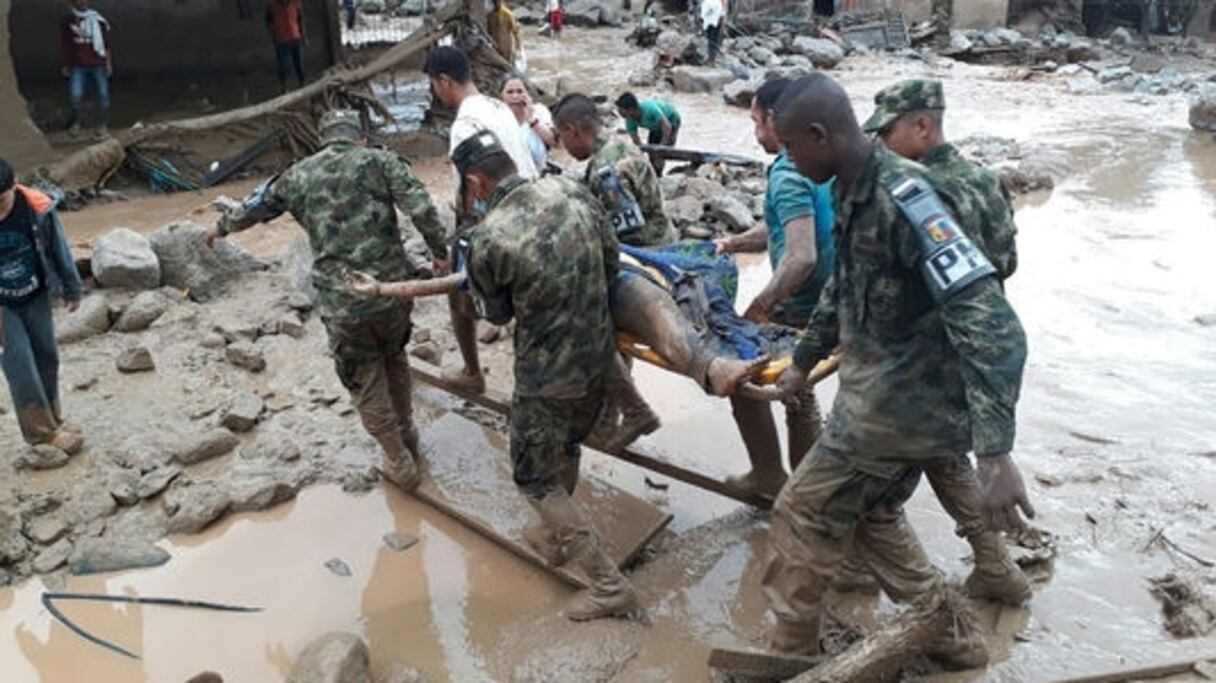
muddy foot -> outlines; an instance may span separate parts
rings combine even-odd
[[[477,394],[484,394],[486,389],[485,377],[480,373],[472,373],[462,367],[461,369],[445,369],[442,375],[444,382],[450,384],[455,388]]]
[[[728,396],[734,393],[741,384],[753,378],[766,366],[770,359],[769,355],[764,355],[750,361],[718,357],[711,362],[707,372],[707,376],[711,391],[716,396]]]
[[[419,468],[413,460],[407,459],[392,461],[386,458],[378,468],[383,477],[394,484],[407,493],[417,488],[421,481],[421,474]]]
[[[787,478],[784,473],[763,476],[752,470],[744,475],[733,476],[726,479],[727,484],[750,495],[775,501],[778,494],[785,483]]]

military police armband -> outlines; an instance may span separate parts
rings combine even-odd
[[[240,206],[240,213],[249,221],[247,225],[273,220],[284,212],[270,209],[267,204],[267,196],[272,185],[280,177],[276,175],[264,181],[243,199]]]
[[[620,238],[628,237],[639,232],[645,225],[645,217],[636,199],[623,185],[616,167],[611,164],[606,164],[595,171],[595,177],[601,192],[601,199],[610,214],[615,233]]]
[[[984,255],[965,234],[933,188],[924,180],[906,177],[889,184],[887,188],[896,204],[912,226],[920,248],[921,270],[927,287],[936,302],[940,303],[978,280],[998,274],[996,270]]]

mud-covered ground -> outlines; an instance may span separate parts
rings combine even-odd
[[[270,509],[227,516],[198,535],[173,535],[161,544],[173,557],[164,567],[97,577],[68,578],[60,570],[0,591],[0,650],[7,681],[180,681],[209,668],[232,680],[282,680],[302,647],[326,630],[351,630],[367,638],[377,670],[396,660],[417,667],[434,681],[529,680],[706,681],[709,647],[760,644],[767,624],[758,585],[766,525],[764,516],[675,482],[664,492],[647,486],[643,471],[596,454],[586,458],[591,471],[675,514],[670,533],[631,575],[651,613],[651,626],[614,622],[571,627],[556,614],[568,590],[442,514],[372,482],[366,470],[376,455],[331,370],[319,321],[310,315],[302,338],[270,334],[257,339],[269,368],[255,375],[226,363],[223,351],[200,345],[215,327],[238,332],[287,313],[294,285],[286,251],[299,230],[286,217],[235,239],[276,266],[246,279],[213,304],[178,303],[151,329],[130,336],[115,332],[63,348],[65,410],[89,437],[89,448],[61,470],[15,472],[9,462],[23,450],[10,414],[0,420],[0,504],[41,506],[40,492],[64,501],[46,515],[82,514],[74,534],[131,534],[157,540],[168,527],[163,496],[129,507],[84,506],[132,448],[161,452],[214,425],[235,394],[255,392],[268,408],[260,423],[230,455],[181,469],[194,486],[234,487],[265,476],[299,496]],[[1093,87],[1091,74],[1027,76],[1024,70],[882,56],[850,57],[836,71],[864,116],[877,89],[900,78],[929,74],[946,81],[949,136],[996,135],[1048,151],[1068,170],[1053,190],[1018,200],[1020,268],[1007,289],[1030,335],[1031,353],[1020,410],[1017,454],[1039,514],[1036,524],[1055,536],[1054,571],[1025,610],[984,611],[995,663],[950,680],[1030,681],[1212,655],[1216,638],[1173,638],[1148,581],[1171,572],[1193,577],[1211,593],[1216,552],[1216,420],[1210,408],[1216,400],[1216,294],[1209,264],[1216,242],[1216,140],[1187,128],[1185,95],[1135,95]],[[741,471],[746,461],[725,402],[705,397],[687,381],[641,366],[638,379],[664,419],[664,428],[643,446],[715,475]],[[561,75],[565,89],[610,94],[651,57],[624,44],[622,31],[570,31],[559,41],[527,40],[531,68]],[[266,607],[257,615],[206,614],[151,607],[71,606],[74,620],[143,655],[140,661],[123,659],[87,643],[52,621],[38,601],[43,589],[64,587],[71,591],[165,595]],[[83,247],[116,226],[151,231],[183,217],[205,224],[215,218],[207,196],[178,195],[100,206],[64,216],[73,243]],[[686,146],[761,156],[745,112],[708,95],[670,94],[686,118],[680,140]],[[956,579],[965,576],[967,550],[925,486],[909,512],[934,561]],[[414,315],[450,364],[457,361],[440,301],[421,302]],[[154,374],[119,375],[113,361],[133,341],[147,346],[157,363]],[[449,169],[442,160],[425,160],[415,166],[439,199],[451,196]],[[483,347],[495,386],[509,388],[509,343]],[[435,391],[418,389],[422,420],[452,409],[479,416]],[[739,303],[745,306],[769,274],[761,259],[746,259]],[[418,545],[397,554],[380,539],[393,530],[419,537]],[[338,577],[323,565],[334,557],[346,563],[352,576]],[[237,183],[218,191],[237,195],[249,186]],[[835,385],[826,383],[820,400],[829,401]]]

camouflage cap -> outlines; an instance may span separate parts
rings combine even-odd
[[[895,122],[899,117],[911,112],[926,110],[945,110],[945,105],[941,82],[936,80],[918,79],[910,79],[885,88],[875,95],[876,110],[864,124],[864,130],[868,132],[878,132]]]
[[[460,143],[451,154],[451,160],[458,173],[463,177],[474,164],[496,153],[505,152],[495,135],[489,131],[482,131]]]
[[[320,133],[323,141],[327,142],[340,139],[357,140],[364,136],[361,116],[358,111],[347,109],[337,109],[329,111],[322,115],[319,124]]]

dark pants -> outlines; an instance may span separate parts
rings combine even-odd
[[[58,388],[59,360],[54,330],[50,296],[44,292],[23,305],[3,308],[4,350],[0,362],[11,393],[14,408],[24,440],[30,444],[46,443],[52,439],[62,424],[60,413]]]
[[[352,2],[346,2],[344,6],[346,17],[346,23],[348,30],[353,30],[356,22],[356,5]]]
[[[721,39],[721,22],[718,25],[705,27],[708,40],[708,50],[710,63],[716,61],[720,49]]]
[[[74,66],[70,68],[69,89],[71,116],[69,126],[79,124],[82,110],[86,87],[89,81],[93,83],[97,98],[98,106],[98,126],[103,127],[108,126],[110,100],[107,67],[103,66]]]
[[[280,83],[285,91],[289,73],[289,68],[293,68],[299,84],[302,88],[305,81],[305,76],[303,62],[303,46],[301,41],[293,41],[286,43],[276,44],[277,72]]]

